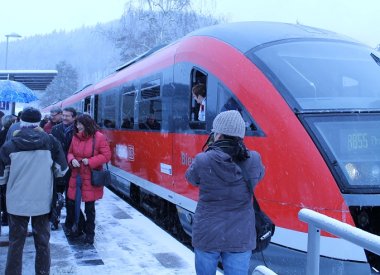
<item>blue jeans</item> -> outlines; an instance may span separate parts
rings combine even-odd
[[[250,259],[253,251],[239,252],[223,252],[203,251],[195,248],[195,266],[197,275],[215,275],[219,259],[221,259],[225,275],[246,275],[248,274]]]

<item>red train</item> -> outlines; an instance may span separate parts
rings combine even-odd
[[[298,25],[263,22],[243,22],[213,26],[199,30],[170,45],[150,51],[126,64],[98,83],[88,86],[56,105],[71,106],[93,115],[108,137],[113,151],[111,170],[114,176],[114,188],[118,189],[167,222],[178,216],[185,231],[191,234],[191,223],[199,192],[185,181],[184,174],[195,155],[200,152],[210,132],[214,117],[223,110],[236,109],[240,111],[247,125],[245,142],[249,148],[259,151],[266,167],[266,176],[256,189],[256,195],[262,207],[278,226],[271,245],[263,254],[254,256],[254,262],[265,261],[271,269],[281,274],[304,274],[307,242],[307,225],[297,220],[299,209],[308,208],[376,234],[380,232],[380,53],[354,40],[329,31]],[[345,241],[323,233],[321,240],[321,274],[364,274],[380,267],[379,257]],[[191,94],[191,88],[198,83],[205,83],[207,87],[206,122],[197,120],[198,107]]]

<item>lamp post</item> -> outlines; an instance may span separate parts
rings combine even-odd
[[[8,52],[9,38],[18,38],[22,37],[22,36],[16,33],[5,34],[6,40],[6,46],[5,67],[5,71],[7,68],[8,56]]]

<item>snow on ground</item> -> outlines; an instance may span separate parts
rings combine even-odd
[[[103,274],[169,274],[195,274],[193,252],[173,238],[132,207],[108,190],[105,190],[105,197],[96,203],[96,225],[94,250],[80,244],[69,245],[61,226],[58,231],[51,231],[51,274]],[[28,237],[24,248],[23,269],[23,274],[34,274],[34,245],[32,237]],[[4,272],[7,251],[7,247],[0,247],[0,274]],[[8,235],[8,227],[2,227],[2,239]],[[62,222],[65,214],[63,209]]]

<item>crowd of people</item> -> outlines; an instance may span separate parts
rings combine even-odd
[[[22,257],[29,219],[31,222],[36,252],[35,274],[50,274],[50,250],[49,246],[50,230],[57,230],[60,225],[60,213],[63,205],[66,205],[66,219],[62,228],[68,238],[77,238],[84,235],[83,244],[94,244],[95,230],[95,201],[103,197],[103,188],[91,185],[91,169],[101,170],[103,165],[111,160],[111,151],[105,136],[100,132],[97,123],[87,114],[78,114],[73,107],[59,108],[52,108],[49,119],[41,118],[40,110],[27,106],[17,117],[11,115],[3,116],[0,134],[0,186],[2,186],[2,225],[9,225],[9,246],[5,274],[22,274]],[[239,111],[231,110],[219,113],[213,121],[211,137],[204,146],[205,150],[197,155],[186,172],[185,176],[189,183],[199,188],[199,197],[192,229],[192,243],[194,248],[196,273],[204,275],[215,274],[218,262],[222,262],[225,274],[247,274],[251,255],[256,246],[256,238],[254,212],[252,205],[252,194],[256,185],[264,177],[265,169],[258,152],[248,150],[243,141],[246,129],[245,123]],[[192,90],[194,98],[200,105],[205,104],[205,90],[201,83]],[[206,119],[200,108],[199,119]],[[82,201],[85,205],[83,214],[80,207]]]
[[[9,226],[9,244],[5,274],[22,274],[22,257],[25,240],[28,234],[27,230],[30,219],[36,252],[35,263],[35,274],[50,274],[50,230],[57,230],[59,226],[61,209],[66,200],[67,215],[63,228],[68,238],[76,238],[85,234],[83,245],[94,243],[95,229],[95,201],[102,198],[104,187],[91,185],[91,170],[101,170],[103,165],[111,159],[111,152],[106,138],[100,131],[95,121],[87,114],[78,114],[74,108],[68,107],[63,109],[56,107],[51,109],[49,118],[42,118],[41,113],[38,109],[31,107],[26,107],[19,113],[17,119],[14,115],[3,116],[0,134],[0,183],[2,195],[1,208],[1,221],[3,226]],[[85,216],[80,210],[81,201],[85,202]]]

